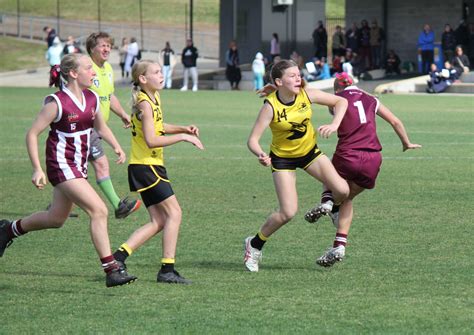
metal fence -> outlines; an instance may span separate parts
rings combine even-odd
[[[89,34],[98,31],[99,27],[97,22],[88,22],[76,20],[64,19],[58,21],[56,17],[19,16],[12,14],[0,13],[0,31],[3,36],[16,36],[24,38],[42,40],[46,37],[42,27],[49,26],[54,28],[61,33],[61,39],[64,40],[71,34],[82,45]],[[178,53],[184,48],[187,35],[186,28],[158,28],[147,25],[142,28],[138,25],[109,23],[101,21],[100,24],[100,29],[108,33],[114,38],[116,47],[124,37],[136,37],[142,49],[146,51],[158,51],[164,48],[166,40],[170,42],[172,48]],[[218,59],[219,55],[219,33],[217,29],[215,30],[194,30],[193,35],[194,44],[198,49],[201,57]]]

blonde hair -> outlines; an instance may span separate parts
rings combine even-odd
[[[133,65],[131,72],[133,88],[132,89],[132,113],[138,113],[139,111],[137,107],[138,103],[138,95],[141,88],[139,78],[141,75],[145,75],[147,71],[149,66],[153,64],[158,64],[157,62],[150,60],[140,60]]]
[[[60,64],[60,77],[63,84],[67,84],[69,81],[69,74],[71,70],[77,71],[77,70],[79,66],[79,59],[83,57],[87,57],[87,56],[83,54],[73,53],[72,54],[68,54],[63,57]]]

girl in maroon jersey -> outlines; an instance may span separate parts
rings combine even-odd
[[[330,266],[344,258],[347,239],[353,216],[353,206],[352,202],[355,197],[366,189],[371,189],[375,187],[375,183],[382,161],[381,151],[382,147],[377,137],[375,119],[377,115],[389,123],[402,142],[403,150],[421,148],[421,145],[411,143],[403,124],[387,107],[380,103],[378,99],[353,86],[353,79],[346,73],[341,73],[336,75],[334,83],[335,94],[348,100],[348,108],[338,130],[338,143],[332,161],[338,173],[348,182],[350,189],[349,197],[339,206],[333,206],[332,194],[330,190],[325,190],[322,195],[321,204],[310,210],[305,214],[305,219],[310,222],[315,222],[324,215],[329,215],[337,229],[336,236],[332,246],[317,260],[317,264],[326,267]]]
[[[107,225],[107,207],[92,187],[87,181],[87,159],[89,152],[90,134],[93,127],[111,145],[118,157],[117,163],[123,163],[126,158],[122,149],[103,119],[99,109],[98,95],[88,89],[95,75],[90,57],[79,54],[68,54],[62,60],[60,66],[63,89],[46,97],[43,107],[26,136],[28,153],[33,167],[32,183],[41,191],[47,183],[46,176],[40,164],[38,149],[38,137],[49,125],[51,129],[46,144],[46,165],[48,179],[54,187],[52,203],[48,211],[37,212],[27,217],[12,222],[5,220],[0,220],[0,257],[11,243],[13,239],[32,231],[62,227],[68,217],[74,203],[89,215],[92,240],[106,274],[106,287],[121,285],[134,281],[136,277],[129,275],[119,267],[112,255],[109,241]]]

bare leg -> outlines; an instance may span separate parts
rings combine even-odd
[[[315,160],[314,160],[312,164],[306,168],[306,172],[323,183],[327,188],[331,189],[336,204],[339,204],[346,199],[349,194],[349,187],[347,183],[337,172],[328,157],[324,155],[322,155]]]
[[[267,237],[271,236],[275,232],[294,217],[298,208],[298,201],[296,187],[296,172],[283,171],[281,172],[273,172],[273,179],[279,203],[279,210],[271,214],[267,219],[265,223],[261,228],[261,233]]]

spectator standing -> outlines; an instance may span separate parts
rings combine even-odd
[[[241,74],[239,56],[237,45],[235,41],[231,41],[229,47],[229,48],[226,52],[225,56],[226,62],[226,77],[230,84],[232,90],[239,90],[239,85],[241,78]]]
[[[382,44],[385,39],[384,33],[383,29],[378,26],[378,22],[375,20],[373,20],[372,25],[370,32],[370,45],[372,61],[373,68],[377,69],[381,67],[382,63]]]
[[[342,57],[340,56],[344,56],[345,52],[345,39],[344,34],[340,25],[336,25],[336,30],[332,37],[332,53],[333,61],[336,56]]]
[[[327,32],[322,21],[318,21],[318,27],[314,30],[312,35],[314,47],[315,47],[315,55],[319,60],[323,57],[327,57],[327,39],[328,41]]]
[[[184,69],[183,78],[183,85],[181,91],[188,91],[188,85],[189,75],[191,74],[193,84],[192,88],[193,92],[198,90],[198,77],[197,68],[196,64],[198,56],[198,49],[193,45],[193,41],[189,38],[186,43],[187,43],[186,47],[182,50],[181,61],[183,65]]]
[[[57,35],[55,29],[52,28],[48,26],[45,26],[43,29],[43,30],[47,35],[46,40],[48,48],[52,46],[53,44],[54,39]]]
[[[80,48],[79,44],[75,41],[74,37],[70,35],[67,40],[65,45],[64,46],[63,51],[63,55],[74,53],[82,53],[82,51]]]
[[[172,75],[174,67],[176,63],[175,53],[173,49],[171,49],[170,45],[171,44],[167,41],[165,45],[165,48],[161,50],[160,55],[160,63],[162,67],[163,75],[165,82],[164,88],[171,89],[172,85]]]
[[[126,56],[124,69],[126,73],[131,73],[131,71],[133,64],[134,64],[139,53],[139,47],[137,41],[135,37],[130,38],[130,43],[127,47],[127,54]]]
[[[263,78],[265,74],[265,64],[263,58],[263,54],[259,52],[258,51],[252,63],[252,69],[254,76],[254,86],[255,90],[260,90],[263,86]]]
[[[446,24],[443,32],[441,40],[442,44],[443,57],[444,61],[450,61],[454,55],[454,51],[456,46],[456,40],[454,32],[450,24]]]
[[[119,48],[119,63],[121,70],[121,77],[124,78],[128,78],[129,76],[129,71],[125,71],[125,64],[128,51],[128,48],[129,42],[128,38],[124,37],[122,40],[121,46]]]
[[[47,59],[50,66],[53,67],[60,64],[63,52],[63,47],[60,40],[58,36],[56,36],[53,41],[51,46],[48,49],[46,53],[46,59]]]
[[[372,63],[370,45],[370,36],[371,30],[368,24],[367,20],[362,20],[360,32],[359,37],[359,52],[361,67],[361,71],[366,71],[364,70],[369,69],[372,67]]]
[[[358,53],[359,43],[359,38],[360,40],[359,34],[359,30],[356,23],[354,22],[353,21],[351,28],[347,30],[345,35],[346,39],[346,48],[351,49],[352,52],[357,53]]]
[[[273,32],[272,37],[270,44],[270,51],[271,61],[273,62],[275,57],[280,56],[280,46],[279,37],[277,33],[274,33]]]
[[[469,26],[469,47],[468,52],[467,52],[470,63],[471,70],[472,69],[474,69],[474,23],[471,23]]]
[[[423,30],[419,35],[418,40],[418,51],[421,55],[421,60],[422,64],[421,69],[421,73],[426,74],[430,71],[430,66],[434,61],[434,45],[435,35],[431,28],[429,24],[425,24]]]
[[[461,45],[461,46],[463,50],[467,50],[467,49],[469,42],[469,30],[465,21],[461,20],[458,27],[456,29],[454,33],[455,35],[457,45]]]

